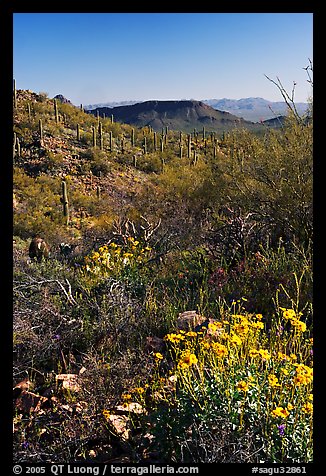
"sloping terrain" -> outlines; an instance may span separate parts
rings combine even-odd
[[[218,132],[229,131],[238,127],[243,127],[252,130],[259,130],[260,126],[249,121],[244,120],[227,112],[216,110],[210,106],[202,102],[193,100],[184,100],[180,101],[147,101],[131,105],[121,106],[110,108],[98,108],[88,111],[90,114],[103,116],[104,113],[107,117],[113,114],[114,120],[125,123],[134,125],[138,127],[151,126],[156,132],[166,127],[172,130],[180,130],[184,132],[191,132],[195,129],[200,131],[204,127],[209,131],[216,131]]]

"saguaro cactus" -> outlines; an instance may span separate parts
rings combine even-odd
[[[187,158],[190,158],[191,156],[191,136],[192,135],[188,134],[187,139]]]
[[[54,101],[54,108],[55,120],[57,124],[59,122],[58,113],[57,102],[55,98]]]
[[[92,126],[92,134],[93,146],[95,149],[96,145],[96,131],[94,126]]]
[[[65,180],[63,180],[62,183],[62,198],[63,210],[63,214],[66,220],[66,225],[70,224],[69,223],[69,206],[67,190],[67,185]]]
[[[19,141],[19,140],[15,132],[14,131],[13,147],[13,157],[14,159],[16,155],[16,151],[17,141]]]
[[[102,124],[103,123],[99,122],[99,135],[100,149],[103,150],[103,137],[102,128]]]
[[[21,155],[21,147],[19,138],[17,137],[16,141],[17,155],[19,158]]]
[[[196,149],[194,149],[193,154],[193,165],[195,166],[197,163],[197,153]]]
[[[112,151],[113,137],[112,132],[111,130],[109,133],[109,149],[111,153]]]
[[[42,121],[43,120],[39,119],[39,132],[41,145],[43,145],[43,128]]]
[[[131,143],[132,147],[134,147],[135,141],[135,137],[134,128],[132,128],[131,133]]]
[[[80,126],[81,125],[77,124],[77,141],[80,141]]]
[[[143,153],[146,154],[147,154],[147,146],[146,137],[144,137],[143,146]]]
[[[14,154],[13,154],[15,157],[15,149],[16,145],[17,137],[16,133],[14,131],[13,138],[13,150]]]
[[[153,134],[153,143],[154,151],[158,150],[157,149],[157,134],[155,131]]]

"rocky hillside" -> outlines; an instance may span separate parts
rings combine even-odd
[[[92,114],[109,117],[113,114],[115,120],[121,122],[139,127],[150,126],[156,131],[160,131],[163,128],[167,127],[172,130],[180,130],[184,132],[191,132],[195,129],[200,131],[204,126],[207,131],[216,131],[218,132],[229,131],[238,127],[242,127],[251,130],[259,130],[262,126],[242,119],[225,111],[219,111],[200,101],[190,100],[183,100],[179,101],[147,101],[131,105],[112,107],[114,108],[102,107],[87,111]]]

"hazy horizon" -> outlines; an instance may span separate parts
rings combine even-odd
[[[283,101],[278,88],[268,80],[265,75],[274,80],[279,77],[286,90],[291,93],[295,81],[295,102],[307,102],[312,92],[304,70],[313,54],[313,13],[30,13],[15,13],[14,18],[13,71],[17,89],[29,89],[35,92],[47,92],[51,98],[60,93],[74,104],[94,104],[125,101],[172,100],[240,99],[252,97],[259,97],[271,101]]]

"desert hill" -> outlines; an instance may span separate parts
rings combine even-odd
[[[87,112],[96,115],[109,117],[113,114],[114,120],[139,127],[150,126],[157,131],[167,127],[172,130],[180,130],[184,132],[191,132],[195,129],[200,131],[204,126],[207,131],[223,132],[232,130],[239,127],[243,127],[252,130],[259,130],[261,126],[245,120],[227,112],[223,111],[219,111],[208,105],[200,101],[193,100],[169,101],[157,101],[152,100],[135,104],[115,107],[111,108],[107,107],[99,107]]]

